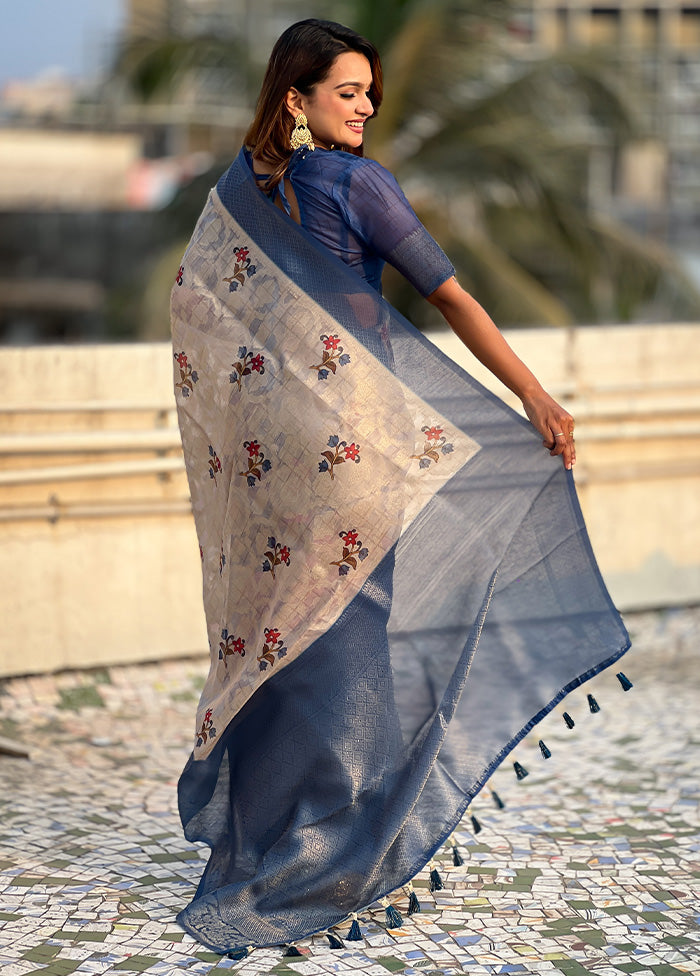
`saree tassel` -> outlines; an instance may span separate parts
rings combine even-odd
[[[429,864],[430,869],[429,882],[429,890],[432,892],[444,889],[443,882],[438,870],[435,862],[431,860]]]
[[[227,958],[237,961],[247,958],[251,951],[252,947],[241,947],[241,948],[233,950],[227,953],[226,954]]]
[[[518,762],[516,760],[513,765],[516,776],[519,781],[524,779],[529,775],[529,771]]]
[[[362,941],[362,936],[358,920],[358,917],[356,913],[351,913],[352,923],[348,934],[346,937],[346,941]]]
[[[303,955],[295,945],[289,945],[286,950],[283,954],[283,957],[302,957]]]
[[[478,819],[472,814],[470,814],[470,819],[472,827],[473,832],[475,835],[481,832],[482,827]],[[454,850],[456,853],[457,849],[455,846]],[[460,864],[463,863],[460,857]]]
[[[407,914],[410,916],[421,911],[421,907],[414,889],[412,881],[405,886],[405,888],[408,892],[408,905]]]
[[[626,675],[622,672],[617,672],[616,676],[619,681],[621,685],[623,690],[626,692],[633,688],[633,684]]]
[[[565,723],[569,729],[573,729],[575,725],[574,719],[570,715],[566,710],[563,714],[563,718]]]
[[[539,739],[539,747],[541,752],[544,759],[550,759],[552,754],[551,752],[542,739]]]
[[[342,941],[336,936],[331,932],[327,932],[326,936],[329,942],[330,949],[343,949],[344,945]]]
[[[403,924],[403,918],[396,908],[390,903],[388,898],[386,897],[380,900],[380,904],[385,908],[386,922],[387,929],[395,929],[400,928]]]
[[[593,695],[589,693],[587,696],[588,705],[589,705],[590,712],[594,714],[600,711],[600,707],[597,701]]]
[[[459,850],[458,846],[455,843],[452,848],[452,855],[453,865],[456,867],[462,866],[464,864],[464,860]],[[472,822],[476,819],[472,817]],[[475,833],[477,832],[475,829]]]
[[[501,810],[505,808],[505,804],[500,797],[498,793],[494,790],[490,788],[491,797],[497,809]]]

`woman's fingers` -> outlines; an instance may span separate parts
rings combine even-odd
[[[543,443],[552,456],[561,456],[566,468],[571,469],[576,460],[576,454],[574,438],[574,419],[567,413],[563,412],[560,416],[549,423],[550,440],[545,439]]]

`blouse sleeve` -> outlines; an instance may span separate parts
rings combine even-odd
[[[420,222],[393,175],[375,161],[356,158],[355,164],[348,167],[334,184],[333,195],[351,229],[366,245],[403,274],[425,298],[456,273],[446,255]]]

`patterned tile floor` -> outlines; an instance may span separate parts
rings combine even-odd
[[[588,688],[602,704],[600,713],[590,715],[583,692],[566,700],[577,726],[569,732],[558,712],[539,727],[554,756],[545,763],[534,740],[523,744],[516,756],[532,773],[521,783],[504,767],[492,783],[507,804],[501,812],[485,797],[472,806],[484,829],[476,836],[467,817],[456,835],[465,864],[454,868],[449,852],[439,857],[444,889],[430,894],[426,871],[415,882],[423,911],[389,932],[380,905],[360,915],[364,939],[333,951],[324,935],[299,943],[300,957],[285,956],[282,949],[257,950],[239,962],[205,950],[179,929],[174,915],[189,897],[202,869],[202,853],[182,838],[176,813],[175,784],[187,753],[194,706],[206,667],[200,660],[8,680],[0,684],[0,735],[32,745],[31,761],[0,756],[0,971],[3,976],[143,973],[162,976],[173,973],[308,976],[346,973],[385,974],[578,974],[658,976],[700,972],[700,718],[696,661],[700,634],[700,608],[628,616],[636,647],[623,665],[636,687],[624,695],[612,673],[600,676]],[[401,892],[393,901],[405,914],[406,898]]]

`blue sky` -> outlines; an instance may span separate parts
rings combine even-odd
[[[121,26],[124,14],[124,0],[0,0],[0,86],[10,78],[29,79],[52,67],[62,69],[72,78],[89,78],[98,73],[109,61],[111,45]]]

